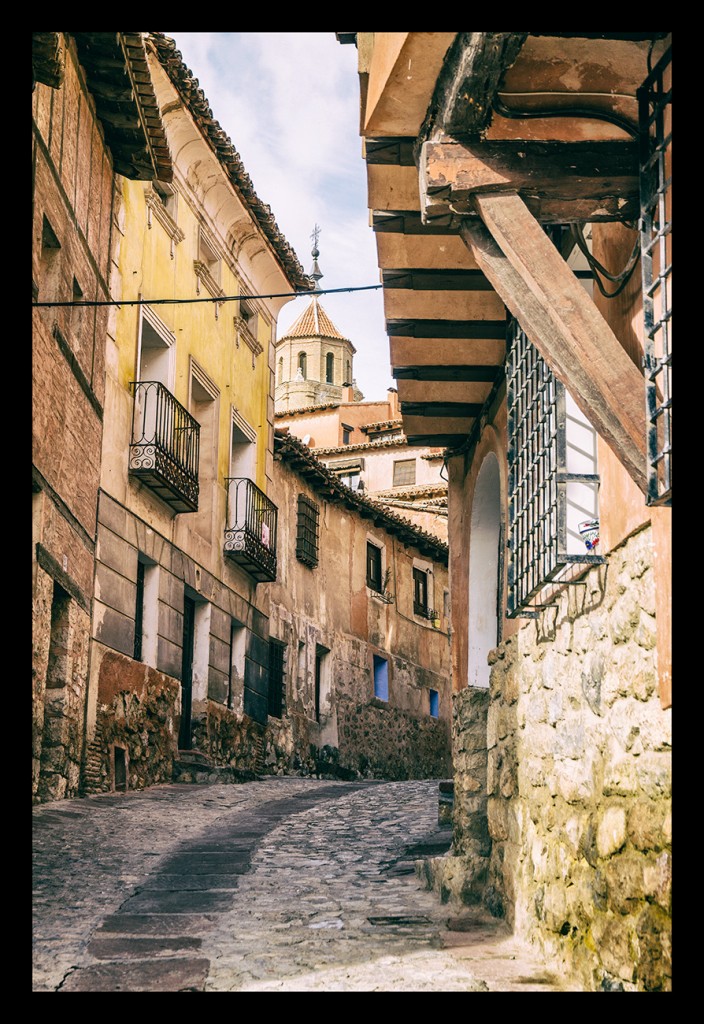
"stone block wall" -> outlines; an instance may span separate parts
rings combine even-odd
[[[57,591],[55,580],[40,567],[36,565],[33,601],[32,645],[33,649],[32,667],[33,687],[32,720],[32,746],[33,760],[32,795],[34,803],[78,796],[80,787],[80,772],[84,738],[84,714],[90,628],[90,619],[86,610],[66,591]]]
[[[363,704],[356,704],[338,696],[337,710],[339,739],[339,764],[364,776],[395,780],[427,778],[445,778],[452,773],[447,721],[428,717],[418,717],[408,712],[388,706],[382,701],[372,699]]]
[[[194,717],[193,726],[194,748],[210,757],[214,765],[220,767],[230,767],[245,771],[254,771],[261,768],[261,755],[264,727],[244,714],[235,712],[216,702],[209,700],[204,713]]]
[[[655,600],[650,529],[646,527],[610,554],[607,565],[591,568],[580,585],[567,587],[555,603],[492,652],[488,723],[487,808],[492,847],[487,894],[495,913],[504,913],[518,934],[536,943],[589,990],[670,990],[671,982],[671,713],[661,708],[657,686]],[[459,761],[455,793],[475,777],[471,768]]]
[[[171,677],[117,652],[93,645],[93,657],[100,660],[97,720],[94,736],[88,747],[84,775],[84,793],[106,792],[120,787],[116,769],[116,747],[122,754],[126,768],[125,789],[140,790],[155,784],[171,781],[177,744],[177,725],[180,708],[180,683]]]

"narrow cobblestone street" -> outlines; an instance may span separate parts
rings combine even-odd
[[[437,828],[437,781],[351,783],[297,778],[271,778],[241,785],[198,786],[160,785],[147,790],[45,804],[34,808],[34,926],[33,991],[557,991],[565,986],[499,922],[466,908],[443,907],[437,894],[424,889],[413,868],[416,858],[441,853],[449,845],[450,830]]]

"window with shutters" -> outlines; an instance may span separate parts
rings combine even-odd
[[[672,497],[672,206],[671,49],[667,49],[638,91],[640,140],[640,219],[645,347],[644,356],[646,391],[648,467],[648,504],[670,506]]]
[[[416,481],[416,459],[398,460],[393,463],[393,487],[415,485]]]
[[[319,519],[319,505],[303,494],[298,495],[297,522],[296,555],[299,560],[311,567],[318,566]]]
[[[552,598],[554,585],[570,582],[576,570],[605,561],[598,553],[599,543],[598,488],[596,433],[515,320],[510,322],[506,366],[508,418],[508,488],[509,538],[507,616],[534,617]]]
[[[269,639],[269,653],[268,708],[268,715],[281,719],[285,711],[285,660],[286,644],[274,638]]]
[[[414,600],[414,614],[427,617],[428,611],[428,575],[423,569],[413,568]]]
[[[367,586],[378,592],[382,592],[382,549],[370,542],[367,542],[366,575]]]

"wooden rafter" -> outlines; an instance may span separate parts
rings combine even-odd
[[[600,435],[604,438],[642,491],[647,489],[644,385],[642,373],[631,360],[600,312],[518,195],[492,195],[484,193],[473,198],[482,222],[467,218],[460,232],[478,263],[520,325]]]

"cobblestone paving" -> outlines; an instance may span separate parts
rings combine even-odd
[[[113,794],[34,807],[34,991],[556,991],[563,987],[535,956],[509,936],[501,923],[465,908],[450,909],[421,885],[412,867],[419,852],[450,841],[448,830],[437,830],[438,782],[353,783],[297,778],[268,778],[242,785],[162,785],[139,793]]]

